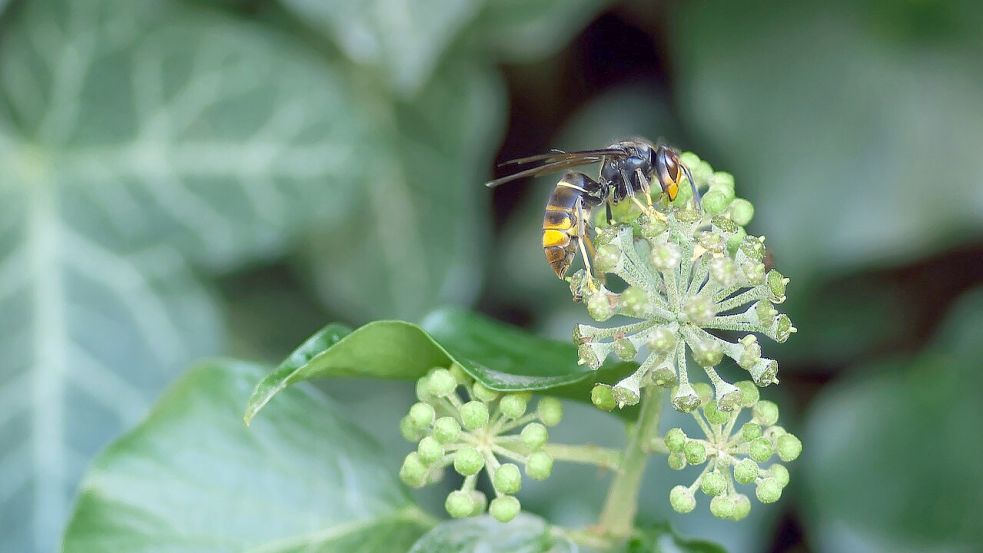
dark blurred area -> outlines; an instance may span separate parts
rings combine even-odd
[[[0,327],[11,343],[0,354],[0,550],[39,551],[53,543],[90,456],[135,422],[169,382],[196,358],[222,354],[275,363],[328,320],[356,325],[384,317],[416,321],[439,305],[459,304],[562,341],[585,315],[541,256],[542,209],[554,181],[546,177],[487,191],[496,163],[557,148],[594,148],[637,134],[691,151],[735,177],[737,193],[756,205],[749,231],[766,236],[778,268],[790,278],[787,310],[799,331],[787,344],[765,346],[781,364],[781,387],[769,393],[806,446],[784,497],[738,524],[671,512],[664,501],[671,481],[663,462],[651,470],[641,513],[736,552],[983,551],[983,414],[978,392],[983,366],[983,3],[939,0],[798,2],[525,0],[447,1],[378,22],[355,2],[244,0],[181,2],[0,1]],[[598,510],[606,481],[589,469],[562,469],[544,485],[530,487],[523,506],[566,525],[588,524]],[[395,424],[413,397],[408,386],[333,381],[322,387],[372,424],[397,466],[405,448]],[[592,409],[572,405],[566,432],[610,436],[621,432],[618,422]],[[19,400],[21,396],[55,400],[56,410]],[[381,14],[406,2],[374,2]]]

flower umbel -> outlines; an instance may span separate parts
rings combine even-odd
[[[671,469],[680,470],[689,465],[704,465],[703,471],[689,486],[677,485],[670,492],[670,504],[676,512],[686,513],[695,509],[697,488],[710,498],[710,512],[718,518],[740,520],[749,514],[751,506],[748,496],[738,492],[736,484],[754,485],[756,498],[762,503],[772,503],[778,500],[789,481],[789,471],[780,463],[767,464],[775,457],[784,462],[793,461],[800,455],[802,446],[798,438],[778,426],[778,406],[771,402],[759,399],[758,391],[753,382],[743,381],[736,384],[740,394],[738,403],[730,413],[720,410],[717,401],[712,399],[710,386],[702,382],[694,385],[702,408],[691,413],[705,438],[690,438],[679,428],[671,428],[662,440],[669,453],[668,462]],[[741,417],[744,408],[749,410],[751,417]],[[743,418],[745,422],[738,426],[738,421]]]
[[[519,513],[521,506],[515,495],[522,487],[521,464],[528,478],[539,480],[547,479],[552,470],[553,458],[544,450],[548,437],[547,426],[557,425],[563,417],[562,403],[553,398],[541,398],[534,410],[530,409],[531,393],[503,393],[492,390],[475,381],[457,366],[450,369],[435,368],[417,381],[417,396],[419,400],[402,420],[400,428],[406,440],[418,443],[417,450],[407,455],[400,471],[400,478],[410,487],[421,487],[440,479],[446,467],[450,466],[464,478],[461,488],[448,494],[445,504],[446,511],[454,518],[479,515],[487,509],[493,517],[503,522],[511,520]],[[478,477],[483,472],[487,475],[496,496],[489,505],[484,494],[477,489]]]
[[[672,403],[678,410],[691,411],[701,404],[688,370],[687,353],[703,369],[714,389],[715,405],[726,413],[738,408],[741,396],[739,388],[721,379],[715,368],[727,356],[748,372],[757,387],[777,382],[777,361],[763,357],[756,333],[783,343],[795,330],[788,317],[774,308],[785,300],[786,279],[779,271],[767,269],[764,238],[748,235],[743,228],[753,217],[753,206],[746,200],[735,198],[733,176],[714,170],[690,152],[681,157],[692,170],[699,187],[705,189],[699,211],[688,207],[688,183],[680,187],[680,195],[673,204],[663,199],[645,212],[631,205],[625,221],[598,230],[594,263],[597,272],[617,276],[629,286],[619,293],[597,284],[584,269],[569,278],[574,299],[584,301],[592,318],[603,322],[618,314],[639,321],[607,329],[579,324],[574,332],[581,362],[597,369],[611,353],[624,360],[633,360],[644,350],[644,357],[637,371],[610,387],[602,385],[594,392],[595,405],[604,408],[637,404],[642,387],[650,385],[673,387]],[[718,336],[720,330],[747,334],[732,342]]]

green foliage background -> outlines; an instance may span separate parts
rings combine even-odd
[[[783,407],[804,433],[806,461],[781,504],[758,510],[742,525],[667,513],[665,468],[650,474],[645,516],[669,520],[685,534],[724,542],[731,551],[785,550],[848,551],[968,551],[983,541],[979,504],[980,412],[976,396],[983,269],[983,91],[983,10],[972,1],[682,2],[564,0],[79,0],[0,0],[0,551],[56,550],[80,480],[94,455],[142,418],[172,380],[203,355],[234,354],[271,365],[329,319],[358,324],[381,317],[417,320],[443,303],[469,306],[563,339],[581,314],[542,260],[538,229],[549,180],[490,193],[480,186],[498,160],[553,147],[595,147],[632,134],[666,138],[735,174],[739,188],[757,205],[754,232],[766,235],[783,272],[792,277],[789,311],[801,332],[775,355],[783,361]],[[400,385],[338,382],[326,389],[385,446],[372,492],[389,498],[381,524],[397,525],[412,544],[423,514],[391,506],[399,485],[384,486],[405,449],[395,425],[413,392]],[[590,469],[568,469],[527,491],[529,509],[560,523],[585,523],[599,506],[605,477]],[[199,405],[241,398],[242,375],[260,375],[256,367],[233,364],[238,380],[225,386],[206,371]],[[617,435],[617,420],[571,405],[571,423],[559,432]],[[176,443],[205,443],[215,435],[190,421],[175,434]],[[323,463],[316,468],[287,467],[336,486]],[[110,448],[104,463],[136,437]],[[141,493],[124,480],[123,493]]]

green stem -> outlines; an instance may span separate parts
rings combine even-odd
[[[611,485],[599,522],[599,529],[601,533],[621,538],[629,536],[633,530],[635,517],[638,507],[638,498],[648,454],[648,448],[658,429],[658,422],[662,405],[662,389],[651,386],[646,389],[642,402],[641,411],[637,422],[629,434],[627,443],[622,455],[621,465]]]
[[[611,469],[617,469],[620,463],[621,452],[605,447],[590,445],[572,445],[548,443],[544,446],[544,451],[556,460],[576,463],[591,464]]]

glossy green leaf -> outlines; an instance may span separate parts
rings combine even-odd
[[[562,538],[554,536],[549,526],[540,518],[530,514],[523,513],[514,520],[506,524],[501,523],[488,516],[443,522],[432,529],[413,546],[409,553],[573,553],[578,550],[575,545]]]
[[[679,536],[666,524],[652,525],[639,529],[636,534],[629,542],[624,549],[625,553],[724,553],[725,549],[718,545],[707,541],[686,539]]]
[[[609,4],[609,0],[487,0],[474,26],[483,43],[504,59],[511,62],[526,62],[547,56],[574,39],[580,29]]]
[[[979,508],[979,490],[983,488],[983,442],[979,438],[983,415],[979,392],[983,385],[979,361],[983,354],[979,328],[983,328],[983,289],[962,298],[930,349],[911,359],[902,359],[856,370],[857,376],[832,386],[819,396],[810,415],[805,436],[804,468],[810,541],[822,552],[911,551],[974,551],[983,541],[983,516]]]
[[[347,83],[327,63],[297,49],[291,40],[192,4],[146,0],[20,1],[4,13],[0,34],[0,318],[5,342],[0,354],[0,551],[51,551],[68,511],[75,486],[90,456],[137,419],[169,379],[192,359],[219,350],[223,330],[212,301],[187,263],[223,269],[275,253],[310,219],[333,216],[347,207],[347,193],[358,175],[347,160],[363,136],[356,119],[347,116],[351,96]],[[332,194],[334,201],[312,201]]]
[[[250,552],[281,553],[305,551],[383,553],[406,550],[431,525],[426,516],[412,505],[375,442],[340,414],[334,404],[310,388],[293,388],[250,429],[243,426],[238,413],[260,371],[256,366],[230,361],[211,361],[192,369],[165,394],[144,422],[108,448],[94,462],[83,483],[75,512],[64,537],[64,553],[100,553],[108,551],[193,553]]]
[[[435,312],[426,318],[422,327],[402,321],[379,321],[368,324],[343,337],[343,328],[332,324],[309,339],[273,372],[259,383],[249,401],[244,418],[247,423],[277,394],[290,385],[307,379],[346,376],[399,379],[416,379],[434,367],[446,367],[456,363],[477,380],[492,389],[513,391],[540,390],[582,401],[589,401],[589,390],[598,377],[608,378],[628,372],[632,365],[625,363],[611,363],[596,371],[577,363],[577,351],[571,344],[537,338],[517,329],[465,311],[450,309]]]
[[[811,3],[774,1],[746,4],[720,0],[679,4],[672,28],[682,107],[709,151],[705,159],[734,173],[738,185],[757,206],[753,230],[766,235],[783,271],[799,282],[882,263],[905,261],[950,245],[979,238],[983,224],[983,190],[977,176],[983,172],[983,114],[978,105],[983,93],[983,73],[979,72],[981,3],[973,2],[891,3],[878,0],[829,2],[818,15]]]
[[[446,303],[465,304],[473,301],[479,289],[486,260],[481,253],[488,236],[487,191],[482,185],[500,132],[504,111],[504,93],[498,75],[480,65],[459,60],[447,63],[413,104],[396,103],[380,94],[367,93],[362,100],[373,119],[377,134],[372,137],[372,154],[364,161],[370,175],[360,188],[360,203],[343,225],[330,227],[312,234],[309,260],[316,274],[318,290],[332,310],[345,314],[350,321],[396,317],[414,321],[435,306]]]

